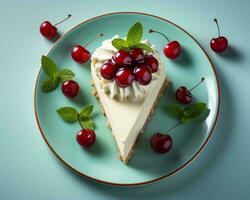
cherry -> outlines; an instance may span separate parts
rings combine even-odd
[[[151,82],[152,78],[151,70],[144,64],[142,64],[140,65],[134,69],[134,75],[137,82],[142,85],[147,85]]]
[[[133,75],[130,69],[124,68],[120,68],[116,74],[116,79],[115,79],[118,86],[122,88],[125,88],[131,85],[133,81]]]
[[[79,131],[76,136],[76,141],[77,139],[78,144],[84,147],[89,147],[93,145],[95,143],[96,137],[94,130],[90,129],[83,129]]]
[[[214,19],[215,24],[216,23],[218,31],[218,36],[217,38],[213,38],[210,42],[210,47],[211,47],[213,51],[218,52],[222,52],[226,49],[228,45],[228,41],[226,37],[222,36],[220,36],[220,30],[217,19]]]
[[[79,45],[74,46],[71,52],[71,56],[73,60],[80,64],[82,64],[86,62],[90,59],[90,53],[86,48],[86,46],[90,44],[90,43],[94,41],[98,38],[103,36],[103,34],[100,34],[94,38],[83,46]]]
[[[176,91],[176,98],[180,103],[184,104],[188,104],[192,102],[192,96],[191,91],[199,85],[205,80],[205,78],[201,78],[200,82],[193,87],[189,90],[184,86],[179,87]]]
[[[65,19],[53,25],[52,26],[51,22],[47,21],[44,21],[40,26],[40,33],[46,38],[50,40],[50,39],[54,38],[57,34],[57,30],[56,26],[65,21],[71,17],[70,13]]]
[[[73,98],[73,97],[77,96],[77,95],[79,91],[79,86],[77,82],[73,80],[69,80],[69,81],[64,82],[61,87],[61,89],[63,93],[65,96]]]
[[[135,49],[132,49],[130,53],[132,58],[132,62],[135,63],[143,63],[144,61],[144,54],[142,50],[143,49],[137,48],[133,48]]]
[[[71,52],[71,55],[74,61],[76,61],[78,63],[82,64],[86,62],[90,59],[90,55],[89,51],[82,46],[81,45],[77,45],[74,47],[73,48]]]
[[[176,58],[180,55],[181,51],[181,46],[179,42],[177,41],[170,41],[168,37],[164,34],[158,31],[156,31],[152,29],[151,30],[150,28],[149,33],[154,33],[152,32],[158,33],[165,37],[167,39],[168,43],[164,46],[163,51],[166,57],[167,57],[171,59],[175,59]]]
[[[118,70],[118,65],[113,63],[111,60],[107,62],[106,62],[102,65],[100,69],[100,74],[101,72],[102,77],[108,80],[113,80],[115,78],[116,74],[116,73]]]
[[[132,63],[132,59],[130,54],[128,54],[130,53],[124,50],[120,50],[114,55],[113,60],[119,65],[130,65]]]
[[[167,134],[155,133],[156,134],[152,135],[151,140],[150,139],[151,146],[154,150],[155,151],[162,154],[165,153],[169,152],[172,146],[172,140],[171,136]]]
[[[172,139],[170,135],[169,134],[171,131],[176,128],[182,124],[182,122],[178,122],[180,123],[176,124],[166,131],[168,134],[156,133],[151,136],[150,142],[151,146],[154,150],[155,151],[162,154],[165,153],[169,152],[172,146]]]
[[[157,59],[152,55],[149,55],[145,57],[145,64],[151,69],[152,73],[156,72],[158,71],[159,63]]]

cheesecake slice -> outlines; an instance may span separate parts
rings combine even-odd
[[[117,50],[112,44],[112,40],[120,36],[115,36],[111,39],[105,40],[103,41],[101,46],[96,49],[91,58],[91,73],[93,81],[94,93],[98,100],[105,114],[113,134],[115,140],[117,144],[121,160],[125,163],[130,159],[135,149],[136,142],[139,135],[143,130],[150,116],[153,112],[157,103],[158,98],[163,91],[167,84],[163,62],[161,62],[159,55],[153,45],[152,45],[146,40],[142,42],[148,45],[154,50],[147,55],[155,56],[159,63],[157,72],[152,73],[152,79],[150,83],[146,85],[140,85],[135,79],[129,87],[123,88],[120,87],[115,80],[107,80],[101,76],[100,69],[104,63],[111,60]],[[144,52],[145,56],[148,53]]]

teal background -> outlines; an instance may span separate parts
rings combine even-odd
[[[103,1],[99,0],[85,1],[52,1],[45,0],[40,2],[28,1],[0,1],[0,72],[1,76],[0,81],[1,88],[0,101],[0,153],[1,157],[0,168],[0,199],[88,199],[92,200],[99,199],[211,199],[249,199],[250,193],[249,187],[250,183],[250,158],[249,154],[250,138],[249,108],[250,96],[248,80],[250,76],[249,36],[250,30],[247,20],[250,16],[248,1],[231,2],[227,1],[168,1],[158,0],[132,1]],[[38,27],[43,20],[49,19],[56,21],[69,13],[73,15],[72,19],[59,27],[60,32],[64,32],[80,22],[94,16],[114,11],[138,11],[158,15],[176,23],[192,34],[205,48],[215,64],[221,87],[221,111],[218,124],[212,139],[201,155],[191,165],[174,177],[152,185],[130,188],[115,188],[94,183],[75,175],[61,164],[50,151],[41,136],[35,123],[33,103],[33,94],[35,79],[39,69],[40,59],[41,54],[46,54],[50,48],[52,44],[42,38],[39,34]],[[209,40],[216,35],[216,28],[212,20],[213,17],[218,17],[221,25],[222,33],[226,35],[231,46],[223,55],[214,54],[209,47]]]

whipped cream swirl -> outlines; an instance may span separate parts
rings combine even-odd
[[[141,43],[145,43],[147,44],[153,49],[153,53],[149,53],[146,55],[153,55],[155,56],[159,63],[159,68],[157,72],[153,73],[152,74],[152,80],[149,84],[145,86],[141,85],[136,81],[132,81],[134,82],[128,87],[124,88],[120,88],[114,80],[107,80],[102,77],[100,73],[100,69],[103,64],[107,61],[111,59],[114,54],[118,51],[112,44],[112,40],[115,38],[119,38],[119,36],[115,35],[112,39],[108,39],[103,41],[101,46],[96,49],[91,58],[91,69],[95,71],[98,78],[99,78],[102,89],[112,98],[115,98],[121,101],[127,99],[131,101],[134,101],[139,100],[145,97],[147,92],[146,92],[152,83],[152,82],[157,80],[158,76],[159,77],[162,70],[163,63],[160,59],[159,54],[155,48],[155,46],[150,44],[148,40],[141,41],[143,42]]]

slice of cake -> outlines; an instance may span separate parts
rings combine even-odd
[[[158,99],[167,84],[164,67],[155,48],[147,40],[141,41],[142,35],[142,27],[140,23],[136,23],[128,32],[126,39],[119,38],[119,36],[114,36],[112,39],[104,40],[101,46],[96,49],[92,56],[91,63],[91,73],[95,90],[95,94],[98,98],[99,102],[102,107],[115,139],[120,153],[121,160],[125,163],[130,159],[135,148],[135,144],[138,137],[148,120],[150,115],[154,110]]]

